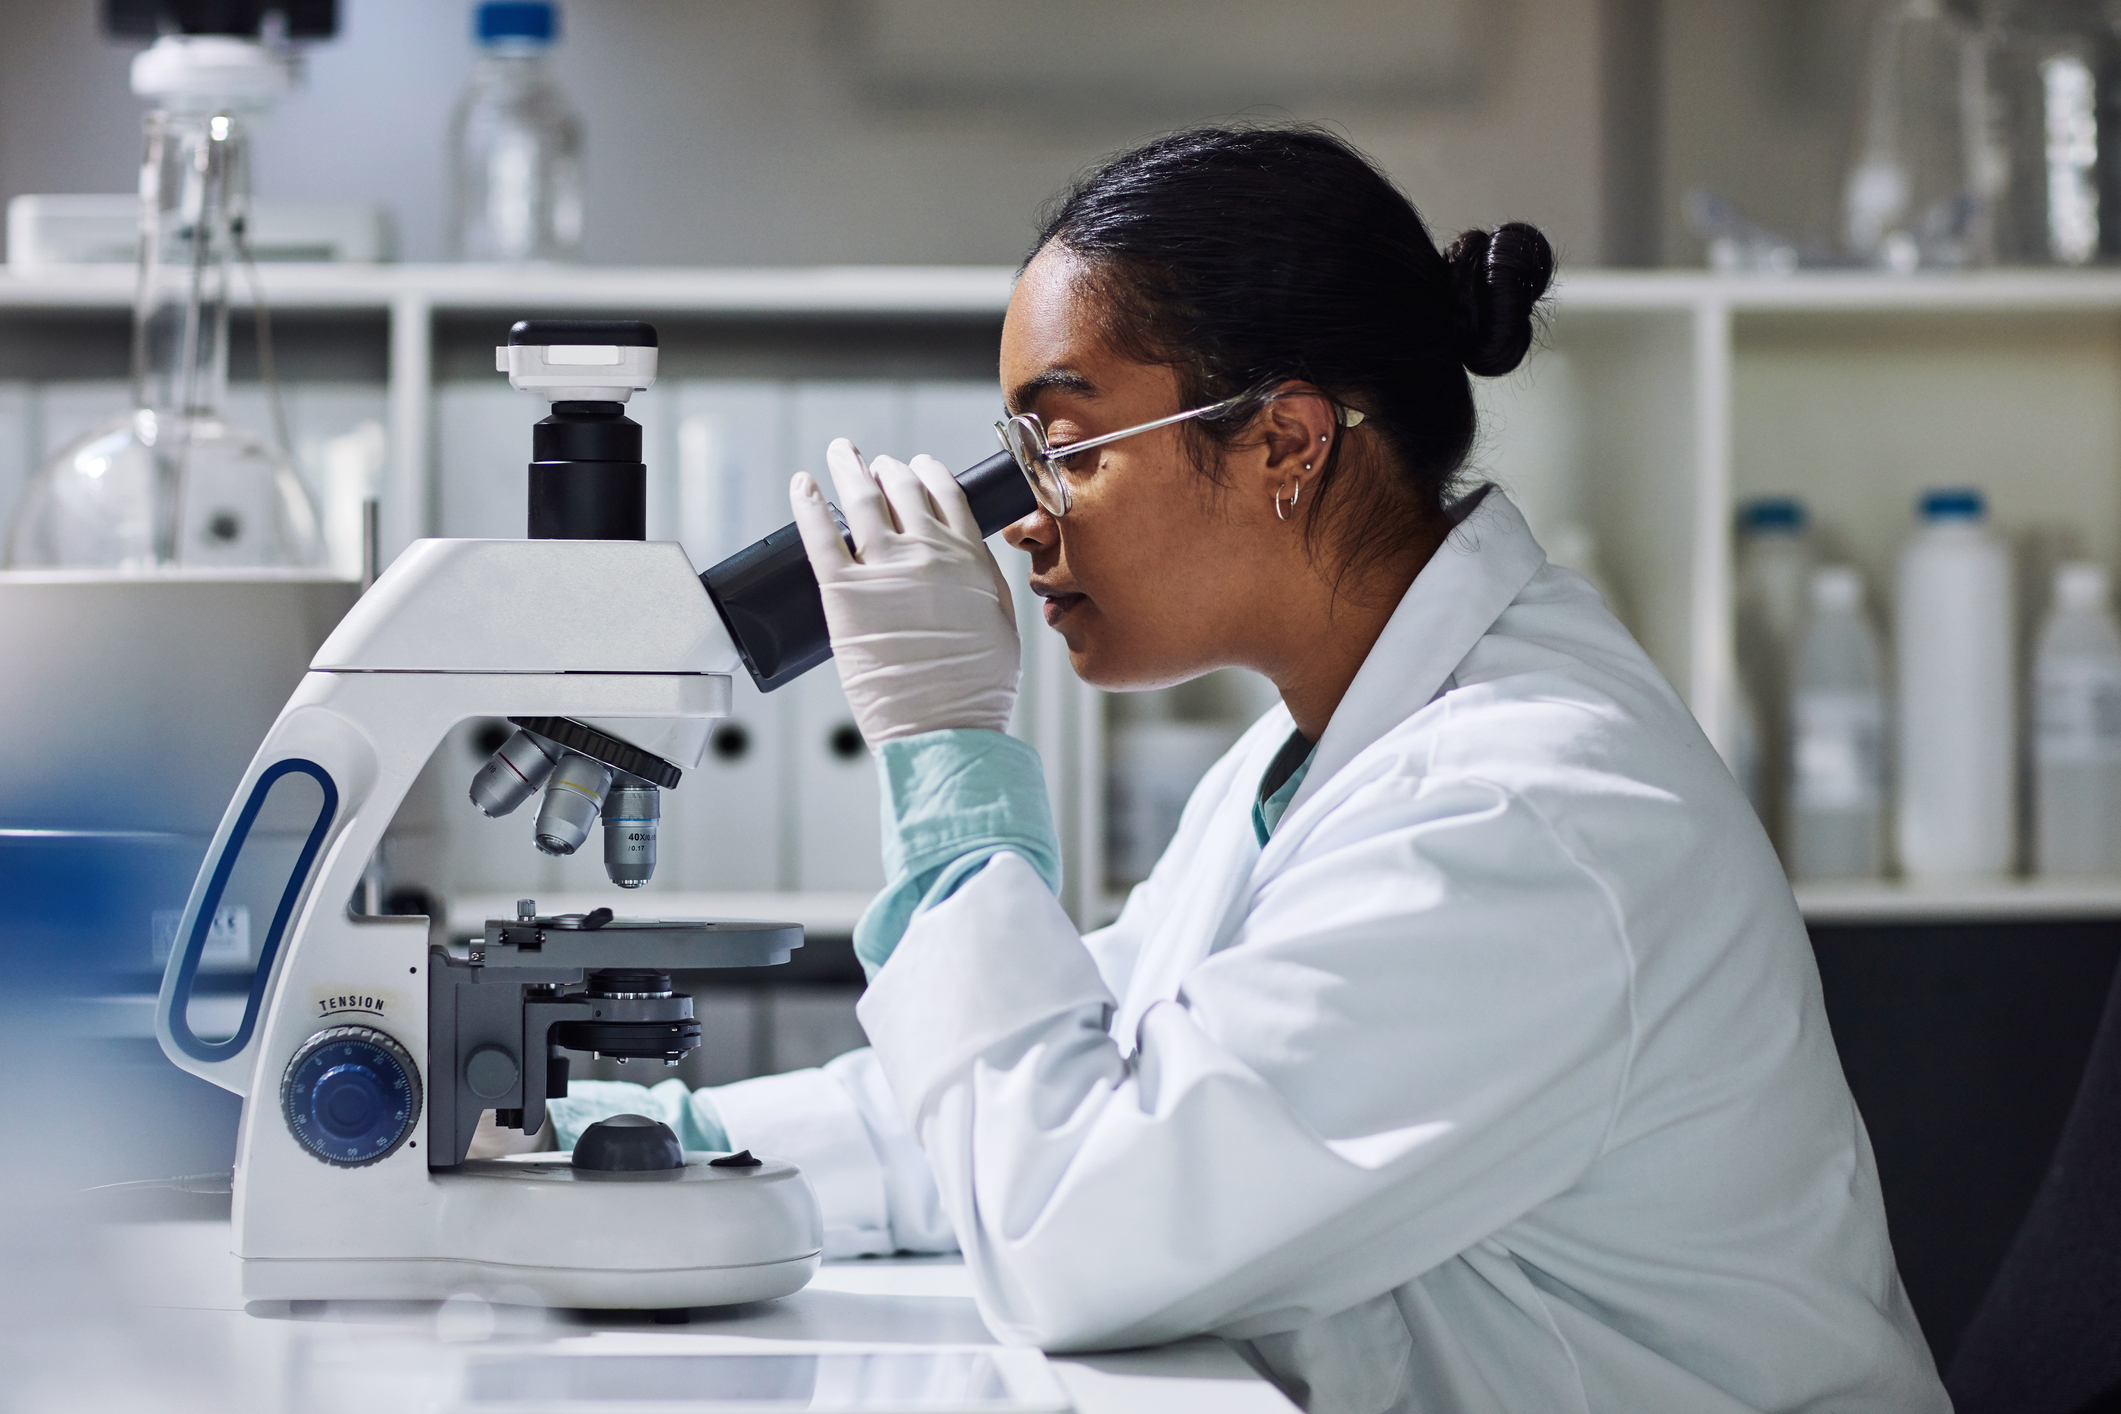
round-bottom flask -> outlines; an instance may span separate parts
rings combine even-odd
[[[296,474],[275,450],[214,415],[175,416],[139,409],[106,422],[61,450],[26,489],[8,535],[5,563],[8,568],[313,568],[324,564],[324,546],[311,500]]]

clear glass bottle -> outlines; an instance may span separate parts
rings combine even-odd
[[[1831,565],[1812,574],[1809,587],[1811,614],[1791,664],[1790,727],[1786,856],[1791,877],[1801,880],[1878,877],[1882,869],[1885,780],[1883,673],[1876,639],[1863,607],[1863,582],[1855,568]]]
[[[2041,633],[2035,658],[2033,704],[2035,868],[2041,875],[2110,875],[2121,872],[2121,637],[2111,607],[2111,582],[2103,565],[2071,562],[2057,568],[2054,578],[2054,606]]]
[[[1813,556],[1806,504],[1792,496],[1760,496],[1743,503],[1738,515],[1737,580],[1737,651],[1740,676],[1759,712],[1758,735],[1762,747],[1755,803],[1765,826],[1779,845],[1785,837],[1789,676],[1792,660],[1807,617]]]
[[[456,260],[495,262],[562,261],[581,257],[583,231],[582,127],[578,114],[550,72],[547,55],[559,29],[556,6],[536,0],[491,0],[477,9],[475,27],[482,54],[453,114],[450,137],[452,192],[451,251]]]
[[[140,276],[135,311],[133,356],[134,410],[82,436],[56,456],[25,491],[7,540],[6,566],[119,569],[318,567],[325,551],[311,499],[282,452],[227,421],[221,411],[227,386],[229,277],[235,239],[249,202],[244,110],[206,105],[159,108],[145,117]]]

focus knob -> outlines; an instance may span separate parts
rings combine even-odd
[[[281,1085],[282,1113],[295,1140],[314,1157],[338,1167],[358,1167],[374,1163],[390,1155],[411,1137],[421,1109],[422,1094],[417,1067],[405,1049],[388,1034],[365,1026],[344,1026],[321,1031],[305,1041],[290,1060]]]

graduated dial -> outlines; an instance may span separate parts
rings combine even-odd
[[[281,1084],[281,1108],[295,1141],[315,1157],[334,1166],[360,1167],[386,1158],[412,1136],[423,1102],[417,1067],[405,1049],[390,1035],[366,1026],[341,1026],[320,1032],[307,1039],[290,1060]]]

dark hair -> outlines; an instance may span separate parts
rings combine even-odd
[[[1349,568],[1381,558],[1440,513],[1474,441],[1475,411],[1467,371],[1493,377],[1515,369],[1532,343],[1532,316],[1553,275],[1553,255],[1540,231],[1522,223],[1466,232],[1440,254],[1415,207],[1368,159],[1331,132],[1304,126],[1194,128],[1151,141],[1092,169],[1048,205],[1032,255],[1054,241],[1086,263],[1093,289],[1107,302],[1103,335],[1122,354],[1175,369],[1188,408],[1302,381],[1361,413],[1385,444],[1390,462],[1339,491],[1342,437],[1336,436],[1314,483],[1303,487],[1313,540],[1327,522]],[[1197,454],[1230,441],[1259,409],[1246,402],[1219,419],[1195,421]],[[1196,457],[1212,477],[1215,462]]]

